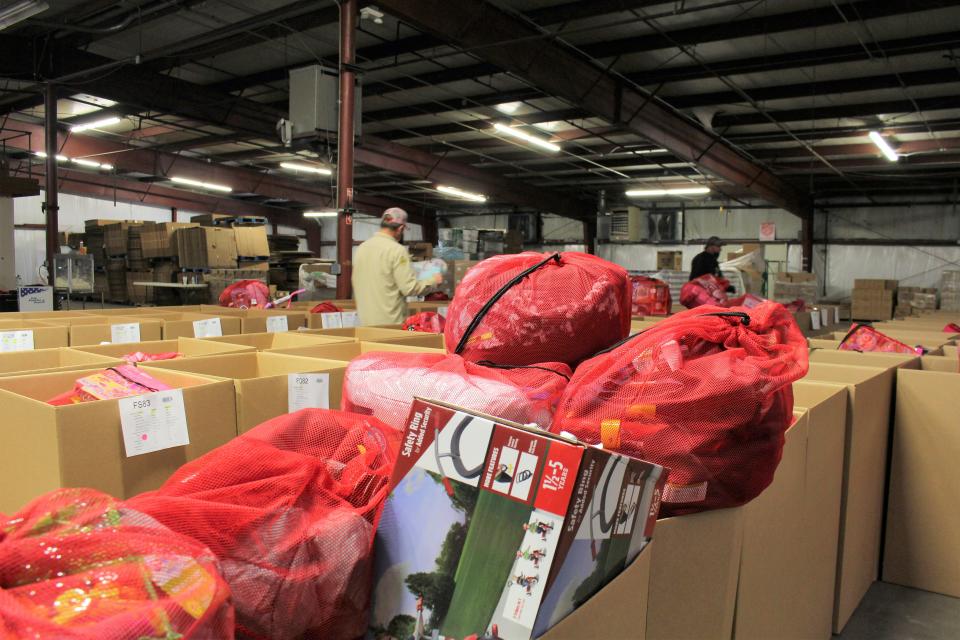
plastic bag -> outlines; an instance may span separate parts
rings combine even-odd
[[[57,406],[128,397],[173,388],[132,365],[119,365],[77,379],[73,388],[48,400],[48,404]]]
[[[465,408],[521,423],[535,423],[545,428],[549,426],[557,402],[571,375],[570,367],[562,363],[545,363],[533,366],[503,367],[474,363],[452,354],[381,352],[370,352],[353,359],[345,371],[341,406],[344,410],[374,416],[398,430],[404,428],[414,397],[440,400]]]
[[[685,311],[668,318],[610,350],[580,364],[558,405],[551,432],[567,431],[584,441],[672,468],[660,511],[664,517],[745,504],[770,484],[781,456],[785,432],[793,420],[792,382],[804,376],[808,369],[808,345],[792,316],[779,304],[766,302],[752,309],[740,308],[733,310],[712,306]]]
[[[182,354],[177,352],[151,353],[146,353],[139,351],[123,355],[122,359],[130,364],[134,364],[144,362],[168,360],[182,357]]]
[[[220,639],[231,640],[234,636],[234,614],[229,592],[212,553],[197,541],[174,533],[148,516],[104,494],[88,489],[61,489],[37,498],[16,514],[0,521],[0,638],[47,638],[61,640],[138,640],[146,638]]]
[[[329,313],[337,313],[342,312],[342,309],[336,305],[330,302],[321,302],[310,309],[310,314]]]
[[[960,324],[954,323],[948,323],[943,330],[944,332],[953,333],[960,333]]]
[[[880,352],[914,354],[923,354],[923,347],[912,347],[888,336],[865,324],[854,324],[838,346],[838,350],[864,352]]]
[[[328,640],[354,640],[365,632],[371,581],[373,531],[379,518],[399,444],[398,433],[372,417],[318,409],[309,409],[271,419],[177,470],[160,489],[132,498],[127,504],[149,514],[173,530],[205,543],[220,560],[223,575],[230,587],[237,614],[238,637],[290,640],[301,637]]]
[[[632,287],[632,314],[647,316],[665,316],[671,313],[672,302],[669,285],[663,281],[644,276],[630,276]]]
[[[472,361],[487,360],[501,364],[526,365],[544,362],[565,362],[572,365],[628,335],[631,321],[631,287],[627,272],[621,267],[592,255],[574,252],[547,254],[526,252],[489,258],[471,268],[458,286],[446,316],[445,341],[447,349]]]
[[[726,279],[707,274],[683,284],[680,294],[680,303],[689,309],[695,308],[704,305],[716,305],[725,306],[728,302],[726,290],[730,285]]]
[[[262,308],[271,303],[269,288],[261,280],[240,280],[226,287],[220,295],[218,301],[220,306],[244,309],[253,308]]]
[[[435,312],[420,312],[409,317],[402,323],[402,329],[410,331],[434,333],[443,333],[445,322],[444,317]]]

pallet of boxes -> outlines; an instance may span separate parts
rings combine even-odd
[[[893,319],[897,293],[898,281],[882,279],[855,279],[852,294],[852,301],[851,314],[853,320],[881,321]]]
[[[926,312],[936,310],[937,306],[937,288],[905,287],[902,286],[897,288],[897,303],[894,314],[896,318],[903,318],[915,315],[921,315]]]
[[[126,303],[130,301],[128,285],[128,275],[130,255],[130,230],[141,226],[143,221],[129,220],[113,221],[108,224],[104,225],[104,251],[106,255],[106,269],[108,289],[106,299],[115,303]],[[135,237],[137,253],[134,257],[133,270],[142,271],[144,265],[141,251],[139,233]]]
[[[960,311],[960,271],[954,270],[944,270],[941,277],[940,298],[940,306],[943,311]]]
[[[267,284],[268,279],[270,251],[266,231],[266,219],[259,217],[242,217],[213,215],[194,217],[201,222],[199,226],[178,230],[176,234],[182,275],[192,282],[208,284],[207,301],[211,304],[218,304],[221,293],[229,286],[238,280],[259,280]]]
[[[83,236],[84,245],[88,254],[94,257],[94,297],[98,300],[102,298],[107,299],[109,295],[108,282],[106,267],[106,257],[104,241],[105,233],[104,226],[115,221],[99,219],[85,220],[85,230]]]
[[[178,230],[197,227],[197,223],[166,222],[158,223],[147,222],[140,229],[143,256],[147,260],[148,268],[141,275],[141,281],[151,281],[161,283],[173,283],[179,281],[179,251],[176,235]],[[176,292],[169,289],[142,287],[133,287],[134,303],[141,304],[172,305],[179,304],[180,299]]]

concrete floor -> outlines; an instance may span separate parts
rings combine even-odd
[[[838,639],[846,640],[960,640],[960,599],[890,584],[877,582],[872,587]]]

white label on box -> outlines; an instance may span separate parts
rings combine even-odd
[[[34,335],[32,330],[21,330],[19,331],[10,331],[0,332],[0,352],[34,350]]]
[[[322,326],[323,329],[342,328],[342,317],[340,312],[327,312],[327,313],[320,313]]]
[[[292,413],[307,408],[314,408],[329,409],[329,397],[330,377],[329,373],[297,373],[288,375],[288,412]]]
[[[343,328],[359,327],[359,317],[357,311],[345,311],[341,313],[341,322]]]
[[[286,332],[289,330],[288,325],[288,318],[284,315],[279,315],[275,316],[267,316],[266,321],[266,332],[271,333]]]
[[[222,329],[220,317],[201,320],[193,321],[194,333],[196,338],[218,337],[222,337]]]
[[[111,343],[132,343],[141,341],[140,323],[126,323],[124,324],[111,324]]]
[[[118,406],[126,456],[130,457],[190,444],[182,390],[173,389],[118,399]]]
[[[831,325],[830,318],[830,309],[825,307],[820,310],[821,318],[821,325],[825,327]]]
[[[839,324],[840,322],[840,312],[839,307],[834,307],[834,324]]]
[[[810,315],[811,315],[811,325],[813,330],[819,330],[822,328],[821,323],[821,315],[819,310],[813,310]]]

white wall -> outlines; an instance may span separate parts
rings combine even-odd
[[[779,209],[728,209],[721,212],[719,208],[714,210],[686,210],[684,215],[685,239],[705,239],[715,235],[721,238],[742,240],[758,238],[760,224],[766,222],[776,223],[776,240],[795,241],[800,239],[801,223],[799,217]]]

